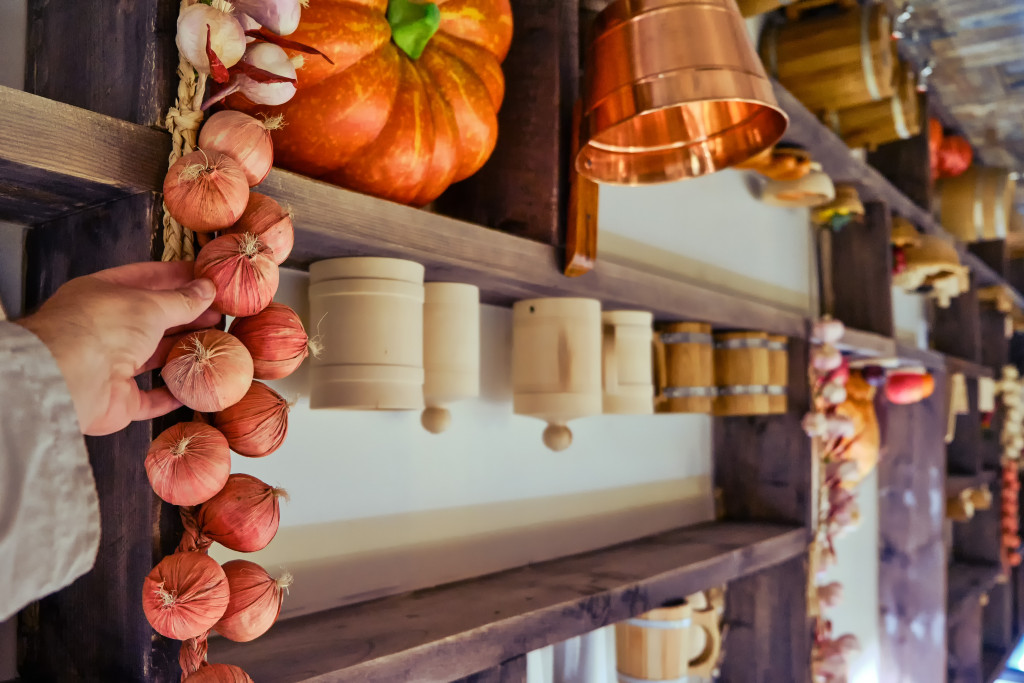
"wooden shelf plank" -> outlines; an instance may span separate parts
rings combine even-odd
[[[446,682],[479,672],[518,655],[614,623],[709,586],[742,577],[801,555],[807,551],[807,529],[764,523],[712,522],[653,536],[601,550],[537,564],[440,587],[371,601],[280,622],[254,646],[217,639],[211,642],[211,660],[241,665],[255,680],[271,680],[283,683],[311,680],[378,682],[406,680]]]
[[[909,220],[921,229],[931,234],[946,234],[933,216],[898,190],[877,170],[857,158],[843,141],[825,126],[784,87],[775,82],[775,93],[780,105],[790,117],[790,125],[783,141],[802,146],[810,151],[814,160],[820,162],[824,170],[837,182],[847,182],[859,185],[862,201],[872,200],[886,202],[891,210]],[[1001,276],[962,244],[957,244],[962,262],[975,273],[977,285],[982,286],[1001,284],[1005,282]],[[1015,302],[1019,307],[1024,308],[1024,299],[1018,291],[1012,289]]]
[[[972,361],[967,360],[953,356],[945,355],[946,370],[950,373],[961,373],[970,378],[976,378],[985,377],[990,378],[994,376],[993,369]]]
[[[953,496],[958,494],[965,489],[973,488],[984,485],[992,485],[995,481],[998,475],[996,471],[987,469],[973,475],[953,474],[947,474],[945,490],[947,496]],[[992,505],[996,505],[995,500]]]
[[[161,188],[171,141],[165,133],[9,88],[0,86],[0,219],[27,224],[36,224],[117,199]]]
[[[954,623],[964,610],[977,607],[982,594],[987,593],[995,583],[1002,571],[1001,565],[994,563],[976,563],[952,562],[948,568],[947,593],[947,623]]]

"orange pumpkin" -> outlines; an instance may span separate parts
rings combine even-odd
[[[491,155],[497,138],[497,113],[504,96],[504,79],[500,65],[511,44],[512,22],[510,0],[434,0],[439,16],[418,59],[407,53],[408,45],[401,39],[404,28],[396,23],[394,32],[402,47],[393,38],[394,15],[426,8],[430,3],[390,0],[403,7],[389,9],[389,0],[315,0],[303,12],[298,30],[287,39],[315,47],[332,59],[333,65],[319,57],[307,57],[297,76],[297,92],[291,101],[276,107],[254,105],[239,94],[227,98],[226,106],[253,114],[284,114],[285,127],[273,132],[276,165],[361,192],[403,203],[423,205],[432,201],[452,183],[474,174]]]

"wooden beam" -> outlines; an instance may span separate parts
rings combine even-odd
[[[352,681],[371,683],[415,680],[420,683],[445,682],[470,675],[525,653],[625,619],[710,586],[736,579],[805,554],[807,547],[807,530],[765,523],[714,522],[668,532],[605,549],[524,567],[462,582],[326,611],[280,622],[256,644],[237,644],[219,640],[211,643],[211,660],[241,665],[254,679],[287,683],[310,680]]]
[[[161,503],[152,492],[142,461],[153,437],[153,424],[145,420],[111,436],[86,439],[99,496],[101,521],[101,541],[95,565],[91,571],[66,588],[38,602],[21,613],[19,623],[19,672],[26,680],[92,680],[167,683],[177,680],[177,644],[155,637],[143,613],[140,595],[143,580],[154,565],[162,541],[156,530],[164,521]],[[147,193],[42,225],[28,232],[26,247],[26,303],[28,312],[37,307],[67,280],[109,267],[151,259],[157,196]],[[142,376],[139,383],[144,389],[152,386],[150,376]]]
[[[525,653],[499,665],[477,673],[452,683],[527,683],[527,661]]]

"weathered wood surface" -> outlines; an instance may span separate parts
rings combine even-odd
[[[725,620],[729,625],[720,680],[724,683],[810,683],[810,651],[812,626],[807,616],[806,587],[808,569],[806,557],[799,557],[731,583],[727,590]]]
[[[931,330],[931,342],[935,349],[952,356],[977,363],[981,363],[981,339],[980,312],[977,292],[976,279],[972,272],[972,286],[970,290],[953,299],[948,308],[941,308],[933,303],[933,314]]]
[[[982,653],[982,669],[985,683],[994,683],[1000,679],[1000,674],[1005,668],[1013,652],[1013,648],[999,649],[983,648]]]
[[[810,528],[812,517],[813,492],[811,444],[801,426],[801,421],[808,410],[810,400],[807,377],[809,346],[802,340],[791,337],[788,341],[788,409],[785,415],[750,417],[716,417],[713,422],[715,486],[721,490],[725,516],[730,519],[761,519],[798,524]]]
[[[949,650],[947,668],[947,683],[984,683],[981,656],[981,621],[982,615],[980,603],[975,602],[965,608],[957,620],[950,622],[948,632]]]
[[[445,682],[472,674],[516,656],[645,612],[668,601],[784,562],[807,552],[807,530],[765,523],[713,522],[649,537],[610,548],[520,568],[436,588],[376,600],[284,621],[260,639],[258,646],[218,641],[211,644],[211,660],[240,664],[254,679],[287,683],[312,679],[369,683],[414,680],[422,683]]]
[[[974,475],[947,474],[945,490],[947,497],[955,495],[966,489],[973,488],[985,485],[991,486],[998,474],[992,470],[984,470]]]
[[[1000,312],[989,306],[982,306],[979,312],[979,320],[981,351],[981,364],[993,369],[997,375],[1003,366],[1009,361],[1009,340],[1006,336],[1006,314]]]
[[[989,592],[989,603],[983,607],[983,625],[982,642],[985,649],[1000,651],[1006,651],[1015,645],[1013,626],[1013,598],[1011,585],[1007,582],[997,582]]]
[[[166,170],[170,141],[166,134],[12,89],[0,86],[0,219],[25,224],[35,224],[119,198],[159,188]]]
[[[946,554],[943,539],[945,504],[945,379],[941,372],[936,377],[936,391],[929,399],[910,406],[886,405],[883,399],[878,400],[880,426],[882,431],[882,451],[878,468],[880,547],[879,586],[881,650],[880,680],[928,683],[943,680],[946,657]]]
[[[868,153],[867,159],[869,164],[876,169],[904,195],[924,210],[930,211],[932,204],[932,185],[929,148],[930,129],[928,125],[922,125],[920,133],[908,139],[887,143]],[[922,111],[927,112],[927,106],[923,102]]]
[[[25,90],[29,92],[135,123],[152,125],[162,121],[176,88],[177,49],[174,42],[179,3],[166,0],[139,0],[112,2],[108,0],[76,0],[72,2],[55,2],[51,0],[29,0]],[[69,136],[64,139],[69,147],[79,140]]]
[[[891,216],[886,203],[870,202],[865,205],[864,225],[850,225],[836,233],[824,232],[821,238],[830,241],[829,251],[830,266],[827,270],[831,276],[832,314],[850,328],[874,333],[891,338],[894,333],[892,298]]]
[[[568,206],[572,108],[576,100],[579,80],[578,39],[578,1],[511,0],[515,29],[509,54],[502,65],[506,83],[506,96],[498,115],[499,133],[496,147],[490,159],[476,174],[450,188],[434,204],[441,213],[555,246],[564,244],[564,229]]]
[[[982,595],[988,593],[995,584],[1001,571],[1001,566],[997,563],[970,563],[953,561],[948,568],[948,581],[947,604],[948,613],[947,620],[951,625],[958,621],[966,612],[978,606]]]
[[[527,660],[525,655],[521,655],[499,665],[458,680],[452,683],[527,683]]]
[[[968,413],[956,416],[956,427],[954,440],[947,447],[947,468],[950,473],[971,475],[980,473],[983,469],[982,448],[981,419],[978,410],[978,381],[969,377],[966,382],[969,407]],[[943,421],[940,430],[945,434],[945,421]],[[951,368],[950,372],[956,371]]]
[[[979,258],[999,275],[1006,277],[1008,268],[1008,253],[1005,240],[986,240],[968,244],[967,249],[973,254]]]
[[[86,439],[100,500],[101,540],[95,568],[68,587],[40,601],[22,613],[19,624],[20,673],[25,680],[126,681],[159,682],[177,680],[175,645],[154,637],[142,610],[140,595],[143,580],[155,563],[155,554],[161,542],[155,530],[161,520],[162,507],[150,488],[143,464],[152,436],[151,422],[139,422],[112,436]],[[151,258],[156,198],[150,192],[37,227],[26,235],[26,306],[30,312],[69,279],[109,267]],[[149,376],[139,378],[142,388],[151,386]]]

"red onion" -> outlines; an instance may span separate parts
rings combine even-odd
[[[251,316],[263,310],[273,299],[279,285],[279,272],[271,251],[254,234],[226,234],[215,239],[202,248],[196,260],[195,276],[208,278],[216,284],[217,294],[212,305],[213,310],[232,316]]]
[[[244,172],[249,186],[254,186],[262,182],[273,166],[273,145],[270,131],[279,128],[282,120],[280,116],[265,120],[261,120],[238,111],[226,110],[213,114],[203,125],[198,140],[199,147],[207,151],[225,154],[239,164]]]
[[[253,680],[239,667],[227,664],[218,663],[204,665],[186,678],[184,683],[253,683]]]
[[[231,449],[242,455],[252,457],[263,457],[277,450],[283,442],[287,434],[289,405],[277,392],[261,382],[254,381],[245,396],[239,402],[214,414],[214,425],[224,434]]]
[[[277,620],[281,610],[285,591],[292,582],[292,576],[286,572],[280,579],[274,579],[258,564],[245,560],[234,560],[225,564],[223,568],[228,580],[230,591],[229,603],[224,615],[214,628],[218,633],[231,640],[238,642],[247,642],[255,639],[264,634]]]
[[[142,596],[144,611],[150,623],[157,632],[166,637],[182,640],[195,637],[211,629],[223,615],[229,602],[229,587],[225,573],[217,562],[204,553],[196,552],[174,553],[164,558],[145,579]]]
[[[184,506],[195,506],[207,501],[221,489],[226,482],[230,473],[230,452],[227,438],[213,427],[197,422],[184,422],[173,426],[160,434],[151,445],[145,461],[147,475],[154,490],[161,499],[173,505]]]
[[[262,243],[272,250],[274,261],[279,265],[283,264],[290,254],[294,244],[294,228],[290,214],[273,199],[260,193],[251,192],[246,208],[236,223],[225,230],[225,234],[237,234],[250,233],[257,236]]]
[[[254,362],[254,378],[271,380],[284,378],[295,371],[312,350],[316,352],[316,344],[308,339],[301,320],[294,310],[284,304],[273,302],[263,311],[253,316],[233,319],[230,330],[249,350]]]
[[[252,381],[253,373],[252,358],[241,342],[228,333],[211,329],[191,333],[180,340],[171,350],[161,374],[173,396],[188,407],[201,412],[214,412],[235,404],[246,394]]]
[[[198,518],[199,526],[204,536],[238,552],[253,552],[263,549],[276,535],[280,520],[279,498],[288,496],[283,489],[271,487],[258,479],[247,474],[232,474],[220,492],[200,507]]]
[[[172,217],[186,227],[198,232],[209,232],[226,228],[238,220],[248,203],[249,187],[244,171],[239,164],[226,155],[216,152],[207,153],[202,150],[197,150],[178,159],[169,169],[163,184],[164,202]]]

